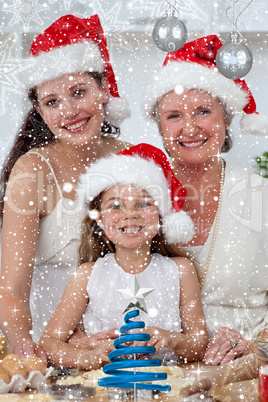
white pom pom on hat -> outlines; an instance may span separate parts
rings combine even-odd
[[[183,243],[188,243],[193,237],[195,231],[193,222],[189,216],[185,211],[181,210],[180,212],[175,212],[168,214],[164,217],[163,222],[162,229],[165,234],[166,239],[168,243],[173,244],[178,242]],[[178,235],[179,232],[179,237]]]
[[[256,113],[256,104],[252,94],[245,80],[239,79],[234,80],[224,77],[218,70],[216,64],[216,55],[222,44],[217,35],[209,35],[185,44],[182,48],[175,52],[168,53],[164,62],[162,69],[150,79],[145,88],[141,105],[143,111],[149,119],[154,119],[154,109],[158,101],[167,93],[173,90],[179,85],[181,89],[181,93],[190,89],[199,89],[208,92],[214,97],[219,98],[225,106],[228,112],[233,116],[243,111],[244,115],[241,120],[241,127],[244,132],[256,135],[268,135],[268,125],[266,115]]]
[[[136,185],[140,188],[146,190],[152,198],[156,201],[163,224],[162,229],[168,243],[186,243],[191,240],[195,232],[193,223],[191,219],[182,209],[183,204],[186,196],[186,190],[183,186],[175,177],[166,156],[160,149],[148,144],[139,144],[123,151],[118,154],[105,158],[99,160],[91,166],[87,168],[86,173],[80,176],[77,192],[79,207],[88,207],[90,202],[103,191],[117,184],[121,184],[126,185],[131,184]]]
[[[268,135],[268,118],[265,114],[261,113],[254,113],[250,114],[244,114],[241,119],[240,124],[242,131],[253,135],[261,135],[265,136]]]

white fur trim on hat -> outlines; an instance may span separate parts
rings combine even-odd
[[[81,209],[88,206],[91,201],[103,191],[117,184],[127,185],[131,184],[147,191],[157,204],[160,215],[163,221],[163,230],[168,242],[185,242],[189,233],[186,234],[186,220],[189,225],[189,230],[193,230],[188,221],[190,219],[183,211],[175,212],[172,205],[167,180],[161,168],[155,164],[153,160],[145,159],[139,156],[118,155],[114,155],[107,158],[101,159],[86,169],[86,173],[80,176],[77,192],[78,203]],[[193,233],[191,232],[191,239]]]
[[[67,74],[73,74],[81,72],[94,72],[103,73],[105,72],[104,63],[100,50],[97,44],[87,41],[76,43],[53,49],[48,52],[42,52],[36,56],[29,56],[27,59],[27,64],[28,66],[23,75],[22,80],[27,89],[32,88],[45,82],[53,80]],[[127,100],[118,97],[114,97],[109,94],[108,102],[104,105],[105,113],[105,120],[118,127],[124,119],[130,117],[130,108]]]
[[[244,114],[244,115],[241,119],[240,125],[242,130],[247,133],[255,135],[259,135],[268,136],[268,118],[265,114],[259,113],[252,113],[250,114]]]
[[[158,74],[155,74],[147,85],[144,91],[142,103],[142,109],[149,118],[154,118],[153,110],[157,103],[164,95],[173,90],[178,91],[179,94],[190,89],[199,89],[208,92],[214,97],[219,98],[224,104],[228,112],[232,114],[236,114],[243,110],[243,109],[247,103],[247,94],[236,84],[232,80],[227,78],[220,74],[216,68],[211,68],[205,67],[196,63],[183,61],[179,62],[175,61],[171,61],[168,65],[164,66]]]
[[[83,42],[75,43],[50,50],[49,52],[41,52],[36,56],[29,56],[27,59],[27,65],[29,65],[24,76],[23,81],[27,88],[32,88],[43,83],[57,78],[65,74],[84,72],[88,71],[90,72],[95,71],[100,73],[104,72],[104,63],[98,45],[92,42],[84,41]]]
[[[86,173],[80,176],[80,182],[78,186],[78,201],[81,206],[91,201],[103,191],[117,184],[121,184],[125,185],[132,184],[146,190],[154,200],[158,202],[159,212],[163,215],[167,214],[172,208],[167,181],[161,168],[156,165],[152,160],[147,160],[138,156],[118,155],[114,155],[107,158],[102,158],[87,169]]]

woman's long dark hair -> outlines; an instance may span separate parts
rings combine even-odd
[[[55,135],[50,130],[39,113],[37,111],[35,107],[38,103],[36,89],[34,88],[29,90],[28,96],[33,106],[32,108],[25,118],[24,122],[16,136],[12,147],[3,164],[0,176],[0,221],[2,220],[4,203],[3,199],[4,199],[7,183],[12,170],[15,164],[19,158],[33,148],[43,147],[55,141]],[[101,132],[102,136],[117,138],[120,134],[120,129],[106,121],[104,121],[102,125]],[[90,74],[95,80],[100,87],[105,74],[94,72],[88,74]]]

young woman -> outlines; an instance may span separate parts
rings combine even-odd
[[[0,292],[0,325],[10,344],[11,350],[21,356],[35,354],[41,356],[45,361],[45,355],[36,343],[60,300],[66,285],[78,264],[78,249],[82,216],[76,202],[76,189],[79,176],[85,171],[85,167],[96,162],[99,158],[123,149],[127,146],[114,138],[119,134],[119,124],[124,118],[130,116],[127,102],[119,98],[117,85],[109,58],[105,37],[97,15],[83,19],[68,14],[56,21],[35,39],[32,44],[28,61],[29,68],[25,80],[32,106],[9,154],[1,175],[1,194],[3,221],[2,230],[2,252]]]
[[[83,223],[80,251],[81,263],[67,286],[62,299],[40,340],[41,345],[53,365],[73,366],[85,369],[98,368],[108,361],[108,354],[113,348],[110,338],[114,338],[119,328],[125,306],[121,296],[116,290],[129,288],[135,274],[141,287],[155,289],[146,299],[148,314],[141,312],[141,317],[148,327],[144,330],[152,336],[147,345],[155,346],[157,351],[165,347],[172,350],[179,359],[191,361],[201,359],[207,343],[207,331],[200,300],[200,290],[194,266],[189,260],[183,257],[174,256],[172,241],[184,241],[191,238],[192,221],[181,209],[185,195],[185,189],[174,177],[164,153],[155,147],[145,144],[140,144],[111,157],[99,161],[89,168],[81,178],[78,199],[89,208]],[[82,318],[87,337],[82,348],[68,342],[78,323]],[[93,255],[93,261],[88,260]]]

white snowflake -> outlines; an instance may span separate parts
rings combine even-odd
[[[224,69],[228,69],[233,72],[235,72],[239,70],[239,69],[243,69],[245,65],[247,60],[247,56],[245,52],[242,50],[237,51],[237,50],[234,46],[227,51],[223,52],[220,56],[220,61],[222,62]]]
[[[74,0],[64,0],[64,7],[66,11],[69,11],[72,5],[73,1]],[[77,3],[77,1],[84,5],[88,3],[87,2],[86,0],[76,0]],[[58,2],[58,0],[49,0],[49,4],[59,3]]]
[[[256,2],[255,0],[250,4],[248,6],[249,0],[243,0],[237,1],[234,5],[233,0],[228,0],[229,5],[228,16],[230,21],[232,21],[238,17],[237,24],[238,26],[242,25],[249,30],[251,29],[253,21],[263,21],[262,14],[266,13],[259,11],[267,7],[264,2]],[[240,12],[242,14],[239,16]]]
[[[44,21],[40,18],[39,13],[43,13],[47,8],[47,4],[43,3],[39,4],[39,0],[12,0],[8,2],[10,4],[4,3],[1,11],[8,13],[12,13],[13,15],[8,25],[11,27],[17,24],[21,24],[24,31],[29,31],[30,23],[32,20],[36,24],[43,25]]]
[[[8,90],[17,93],[22,94],[22,84],[19,79],[19,73],[22,69],[21,60],[13,58],[14,49],[15,45],[15,37],[13,34],[9,36],[4,40],[0,46],[0,114],[4,114],[5,110],[5,91]]]
[[[126,49],[130,49],[130,45],[126,42],[122,42],[122,34],[121,36],[122,31],[125,31],[128,26],[128,22],[124,21],[120,21],[119,15],[125,2],[116,2],[113,6],[108,9],[104,9],[105,2],[99,0],[95,0],[93,6],[93,10],[92,14],[96,13],[99,17],[108,43],[111,43],[115,45],[121,45],[119,46]]]
[[[59,49],[59,53],[55,56],[51,55],[50,58],[51,62],[49,68],[55,70],[55,75],[61,75],[62,71],[66,70],[67,66],[70,69],[73,64],[75,70],[76,63],[77,61],[73,59],[72,55],[72,51],[71,51],[65,55],[63,53],[61,49]]]

